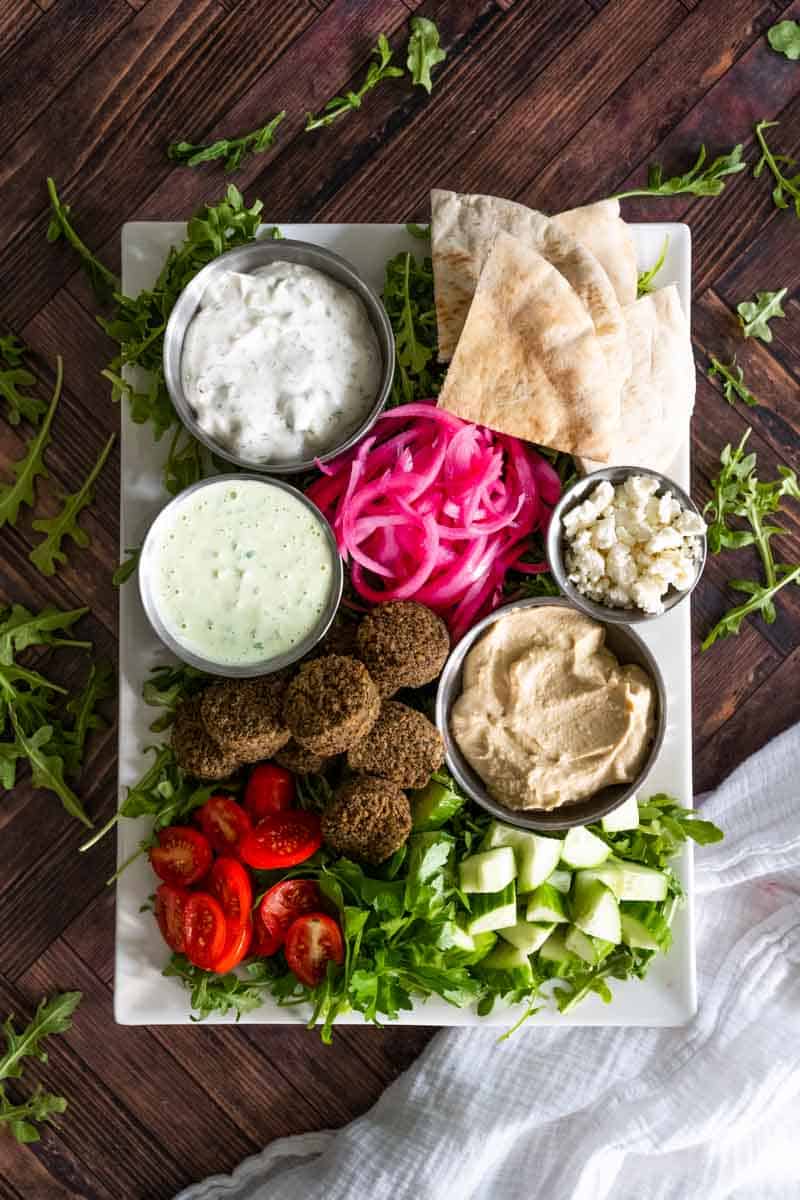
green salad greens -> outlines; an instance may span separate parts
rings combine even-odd
[[[68,1103],[64,1098],[47,1092],[39,1084],[27,1099],[14,1103],[6,1094],[4,1081],[21,1079],[23,1073],[24,1058],[34,1058],[46,1064],[48,1056],[43,1044],[48,1037],[67,1032],[71,1026],[71,1019],[82,997],[78,991],[53,996],[50,1000],[41,1001],[31,1021],[20,1031],[15,1027],[13,1015],[6,1018],[0,1028],[5,1047],[0,1056],[0,1133],[5,1128],[19,1143],[30,1143],[40,1140],[39,1126],[65,1111]]]
[[[261,153],[272,146],[276,129],[286,115],[285,110],[280,112],[263,125],[246,134],[231,138],[221,138],[209,144],[194,144],[183,140],[169,145],[167,153],[170,159],[190,167],[194,167],[213,160],[224,159],[224,170],[230,173],[238,169],[250,155]]]

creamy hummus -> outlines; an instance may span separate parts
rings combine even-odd
[[[584,799],[605,787],[633,780],[641,769],[654,733],[656,694],[652,679],[637,665],[621,665],[605,644],[605,631],[599,623],[571,609],[548,605],[513,611],[496,621],[465,657],[461,693],[451,712],[451,731],[461,751],[497,801],[512,809],[551,809]]]

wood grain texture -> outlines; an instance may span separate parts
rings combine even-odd
[[[553,211],[633,185],[653,158],[682,171],[703,141],[714,154],[741,140],[753,166],[753,124],[763,117],[782,121],[768,136],[779,151],[800,154],[800,67],[771,51],[763,34],[780,17],[800,18],[800,0],[727,0],[680,0],[282,0],[266,9],[263,0],[0,0],[0,327],[24,336],[43,395],[52,386],[55,354],[65,354],[65,386],[36,515],[53,512],[59,491],[76,489],[119,417],[98,374],[114,350],[96,323],[93,297],[68,248],[46,244],[45,174],[54,174],[88,244],[117,270],[120,226],[125,220],[177,218],[218,197],[228,180],[218,165],[194,172],[168,163],[164,147],[176,137],[206,138],[250,129],[283,107],[289,113],[270,152],[249,161],[236,180],[250,198],[261,194],[270,220],[401,220],[426,218],[433,184],[506,194]],[[117,1029],[112,1019],[114,896],[104,883],[114,868],[112,838],[81,855],[82,830],[21,771],[18,785],[0,801],[0,1013],[30,1014],[41,992],[79,986],[87,995],[72,1032],[52,1046],[50,1064],[31,1073],[70,1098],[70,1110],[38,1145],[22,1148],[0,1137],[0,1200],[162,1200],[202,1174],[223,1170],[276,1136],[343,1124],[368,1107],[428,1043],[433,1030],[344,1028],[326,1050],[311,1031],[283,1027]],[[772,206],[769,183],[746,172],[732,179],[717,199],[629,200],[625,215],[634,220],[687,219],[694,241],[694,335],[699,391],[693,429],[693,492],[703,503],[723,444],[738,440],[748,425],[763,477],[800,464],[800,221]],[[754,550],[712,559],[693,600],[695,778],[698,790],[713,787],[742,759],[800,716],[800,589],[785,589],[774,625],[751,619],[736,640],[700,653],[701,638],[735,598],[726,580],[757,569]],[[95,504],[81,519],[93,542],[81,552],[68,542],[69,566],[45,580],[28,560],[36,540],[30,511],[2,533],[1,602],[92,607],[78,627],[104,657],[116,656],[117,596],[109,580],[117,558],[119,471],[116,451],[98,482]],[[447,55],[430,98],[407,79],[389,80],[332,128],[306,136],[303,115],[361,80],[378,33],[385,31],[401,63],[413,11],[436,20]],[[111,704],[109,729],[93,737],[79,790],[94,817],[103,821],[116,804],[116,735]],[[740,299],[787,286],[786,319],[773,321],[773,343],[743,342],[734,313]],[[706,376],[709,355],[741,363],[759,407],[729,406]],[[33,651],[29,656],[74,692],[84,678],[89,660],[80,651]],[[22,451],[26,431],[0,422],[0,478]],[[776,546],[790,562],[800,556],[800,512],[793,505]]]

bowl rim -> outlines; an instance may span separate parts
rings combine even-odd
[[[687,511],[693,512],[705,523],[701,511],[688,493],[670,477],[654,469],[634,466],[609,466],[592,472],[573,481],[563,492],[551,515],[546,538],[546,554],[550,569],[563,595],[570,599],[577,608],[600,622],[629,625],[649,622],[664,617],[690,596],[699,582],[705,567],[707,555],[707,532],[699,533],[700,549],[694,579],[690,587],[681,591],[671,585],[663,600],[665,609],[660,613],[647,613],[640,609],[605,606],[588,598],[569,580],[564,559],[564,543],[563,516],[583,500],[596,484],[606,479],[616,486],[632,476],[639,475],[655,479],[659,482],[658,496],[669,490]]]
[[[390,320],[380,297],[351,262],[328,248],[300,240],[287,238],[273,239],[262,238],[228,250],[205,265],[184,287],[172,308],[164,334],[162,360],[166,387],[177,415],[184,427],[214,455],[246,471],[257,474],[292,475],[312,472],[318,462],[327,462],[348,450],[368,432],[385,407],[391,391],[395,367],[395,340]],[[378,342],[382,361],[381,380],[371,407],[356,429],[334,447],[309,459],[280,462],[257,462],[241,457],[219,444],[198,424],[184,390],[181,372],[183,346],[188,328],[199,307],[207,282],[219,271],[229,269],[249,273],[255,268],[283,260],[312,266],[355,293],[363,302]],[[312,263],[304,262],[307,257],[314,259]],[[333,265],[340,275],[329,270]]]
[[[487,629],[499,619],[513,611],[550,606],[580,611],[567,597],[530,597],[501,605],[477,623],[463,636],[452,650],[440,675],[435,702],[435,722],[443,740],[447,765],[457,784],[473,801],[503,823],[535,832],[551,832],[594,823],[618,808],[641,789],[656,763],[662,748],[667,726],[667,696],[663,675],[655,657],[640,635],[630,628],[621,628],[619,624],[599,621],[600,625],[613,624],[615,637],[621,633],[628,637],[645,663],[656,690],[657,709],[654,734],[646,759],[636,779],[627,784],[611,785],[619,794],[602,798],[608,787],[581,801],[550,810],[514,810],[501,804],[488,794],[485,784],[467,762],[457,745],[450,729],[450,713],[460,691],[461,673],[466,656]]]
[[[283,480],[255,473],[242,472],[212,476],[187,487],[165,504],[150,524],[143,540],[137,575],[141,603],[150,626],[163,645],[181,661],[207,674],[229,678],[252,678],[273,673],[291,665],[309,653],[325,635],[333,622],[341,600],[344,578],[343,565],[331,526],[317,506],[298,489]],[[244,481],[255,482],[291,494],[313,513],[323,530],[332,559],[331,589],[323,613],[311,632],[290,651],[248,664],[219,663],[185,647],[174,636],[161,618],[153,593],[151,575],[148,569],[159,524],[192,494],[203,488],[220,484],[240,483]]]

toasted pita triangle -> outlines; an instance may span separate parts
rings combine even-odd
[[[636,301],[638,272],[634,242],[628,226],[621,217],[619,201],[615,199],[606,199],[555,215],[552,219],[558,227],[584,246],[596,257],[608,275],[621,307]]]

